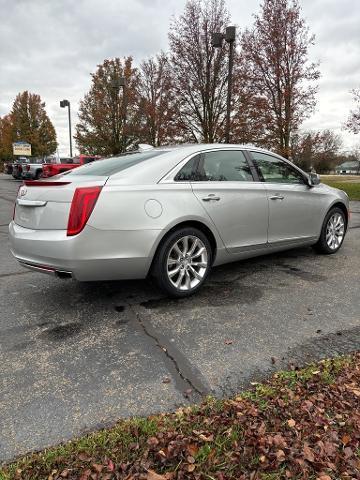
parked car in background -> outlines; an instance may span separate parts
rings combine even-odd
[[[39,179],[42,175],[44,159],[42,158],[31,158],[29,163],[22,165],[22,178],[25,179]]]
[[[13,166],[13,162],[4,162],[3,167],[3,172],[6,174],[12,174]]]
[[[30,159],[26,157],[20,157],[13,163],[12,168],[12,175],[14,179],[22,179],[22,177],[23,169],[25,165],[30,163]]]
[[[216,144],[162,147],[147,151],[123,155],[88,164],[55,179],[28,181],[20,188],[14,212],[14,218],[9,227],[12,253],[23,266],[41,272],[84,281],[145,278],[149,274],[156,278],[161,288],[172,296],[183,297],[193,294],[204,284],[212,266],[302,246],[314,246],[317,251],[326,254],[334,254],[340,249],[346,233],[349,216],[349,200],[345,192],[320,183],[318,175],[306,173],[287,160],[268,151],[249,146]]]
[[[90,155],[84,155],[82,154],[78,156],[73,158],[61,158],[59,163],[50,163],[52,164],[45,163],[43,166],[43,177],[51,177],[58,174],[71,170],[85,164],[90,163],[101,158],[100,156]]]

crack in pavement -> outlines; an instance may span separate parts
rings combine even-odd
[[[128,303],[129,308],[133,314],[139,326],[145,335],[150,338],[155,342],[156,347],[160,348],[167,360],[166,365],[175,382],[175,386],[184,396],[184,397],[192,402],[200,400],[212,391],[206,380],[203,376],[174,345],[171,345],[166,337],[159,332],[151,325],[150,320],[146,325],[141,314],[135,309],[134,305]]]

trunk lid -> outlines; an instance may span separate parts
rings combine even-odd
[[[26,182],[20,187],[16,201],[16,205],[14,219],[15,223],[25,228],[36,230],[66,230],[68,222],[71,203],[76,188],[81,187],[100,186],[104,186],[108,177],[80,176],[69,178],[65,175],[61,175],[50,179]]]

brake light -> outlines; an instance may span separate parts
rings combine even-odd
[[[72,200],[69,217],[67,231],[67,236],[71,236],[76,235],[82,231],[86,224],[94,208],[102,187],[100,186],[93,187],[82,187],[76,189]]]
[[[26,165],[26,170],[29,171],[30,169],[30,165]]]

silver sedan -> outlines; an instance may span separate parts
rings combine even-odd
[[[155,277],[160,287],[172,296],[183,297],[194,293],[201,287],[213,266],[242,259],[302,246],[313,246],[321,253],[332,254],[338,251],[343,242],[349,218],[349,204],[347,195],[343,192],[320,183],[317,175],[307,174],[285,159],[268,151],[249,146],[213,144],[209,145],[175,146],[152,149],[98,161],[44,181],[27,181],[19,189],[13,221],[9,225],[12,254],[25,267],[63,277],[71,277],[81,281],[131,279],[145,278],[149,275]]]

